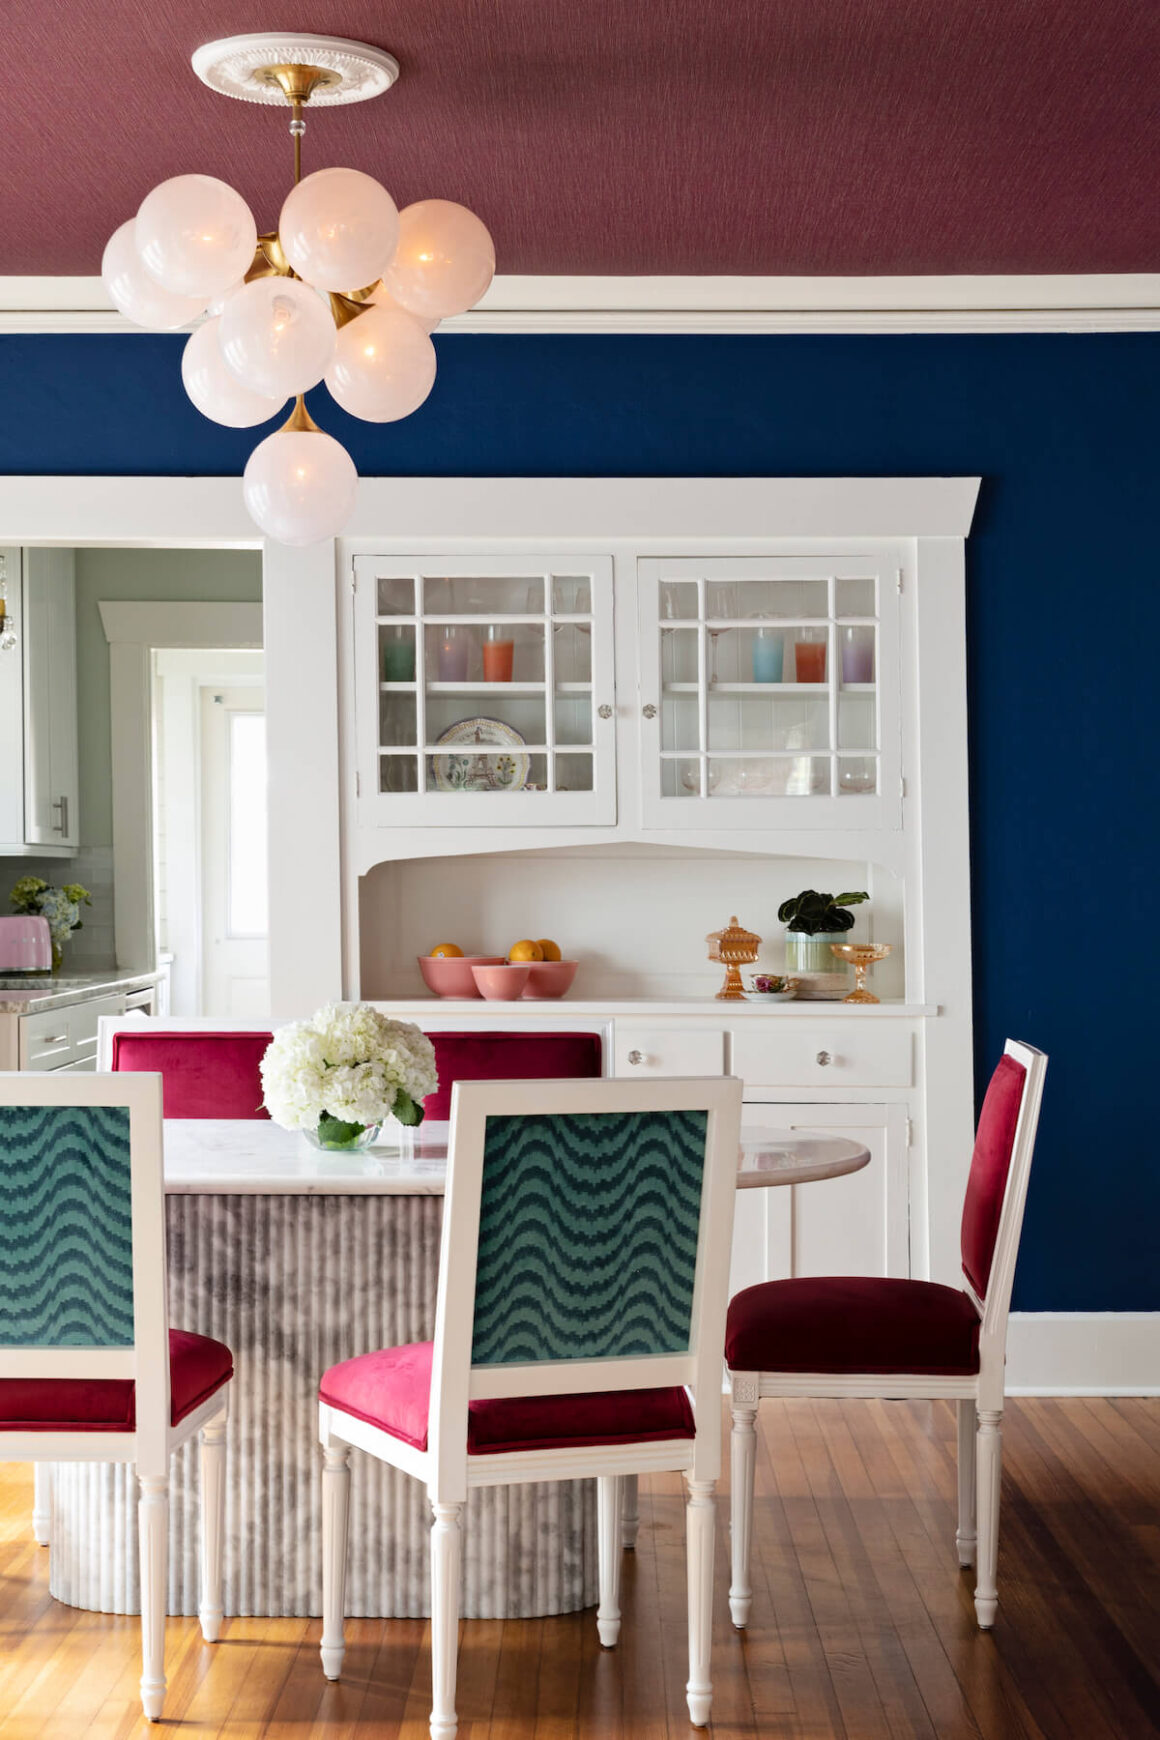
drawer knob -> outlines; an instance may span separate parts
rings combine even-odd
[[[824,1067],[829,1066],[832,1060],[831,1055],[828,1050],[821,1050],[816,1055],[816,1061],[819,1066]]]
[[[648,720],[654,719],[657,715],[658,708],[652,703],[648,703],[643,706],[642,711],[644,718]]]
[[[610,704],[604,703],[597,708],[598,717],[603,720],[607,720],[611,718],[614,710]]]
[[[628,1051],[627,1060],[630,1065],[639,1066],[644,1062],[644,1055],[638,1048]]]

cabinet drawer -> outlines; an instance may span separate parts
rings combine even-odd
[[[860,1025],[851,1019],[829,1023],[823,1020],[805,1022],[779,1020],[776,1027],[760,1031],[734,1030],[731,1068],[749,1087],[838,1088],[869,1086],[910,1086],[913,1075],[913,1035],[908,1027],[891,1023]]]
[[[55,1069],[72,1060],[72,1044],[68,1008],[20,1018],[20,1067],[24,1069]]]
[[[702,1076],[721,1075],[724,1070],[724,1033],[720,1030],[665,1030],[636,1028],[617,1022],[614,1041],[615,1075],[620,1077],[665,1076]]]
[[[85,1002],[67,1010],[74,1060],[92,1060],[91,1066],[95,1068],[99,1019],[104,1016],[116,1016],[125,1013],[126,999],[121,993]]]

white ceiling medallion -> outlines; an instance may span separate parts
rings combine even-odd
[[[394,57],[375,46],[324,35],[281,33],[256,33],[217,40],[198,47],[191,59],[196,76],[217,93],[253,103],[284,104],[284,90],[271,75],[271,68],[309,65],[324,74],[311,92],[311,107],[338,106],[369,100],[389,90],[399,78],[400,67]]]

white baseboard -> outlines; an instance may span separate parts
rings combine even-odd
[[[1013,1395],[1160,1395],[1160,1311],[1133,1313],[1107,1312],[1080,1312],[1012,1313],[1009,1322],[1006,1393]]]

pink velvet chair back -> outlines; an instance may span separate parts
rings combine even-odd
[[[987,1297],[1015,1146],[1028,1083],[1028,1067],[1008,1050],[999,1060],[988,1087],[979,1118],[963,1210],[961,1229],[961,1260],[964,1275],[980,1300]]]
[[[164,1117],[184,1119],[269,1119],[263,1106],[260,1061],[273,1035],[267,1031],[194,1032],[156,1031],[150,1032],[120,1031],[112,1037],[111,1068],[115,1071],[152,1071],[163,1076]]]
[[[440,1087],[425,1103],[426,1117],[446,1121],[450,1116],[451,1092],[455,1081],[598,1078],[602,1072],[601,1040],[598,1034],[575,1032],[434,1032],[429,1035],[435,1050]]]

